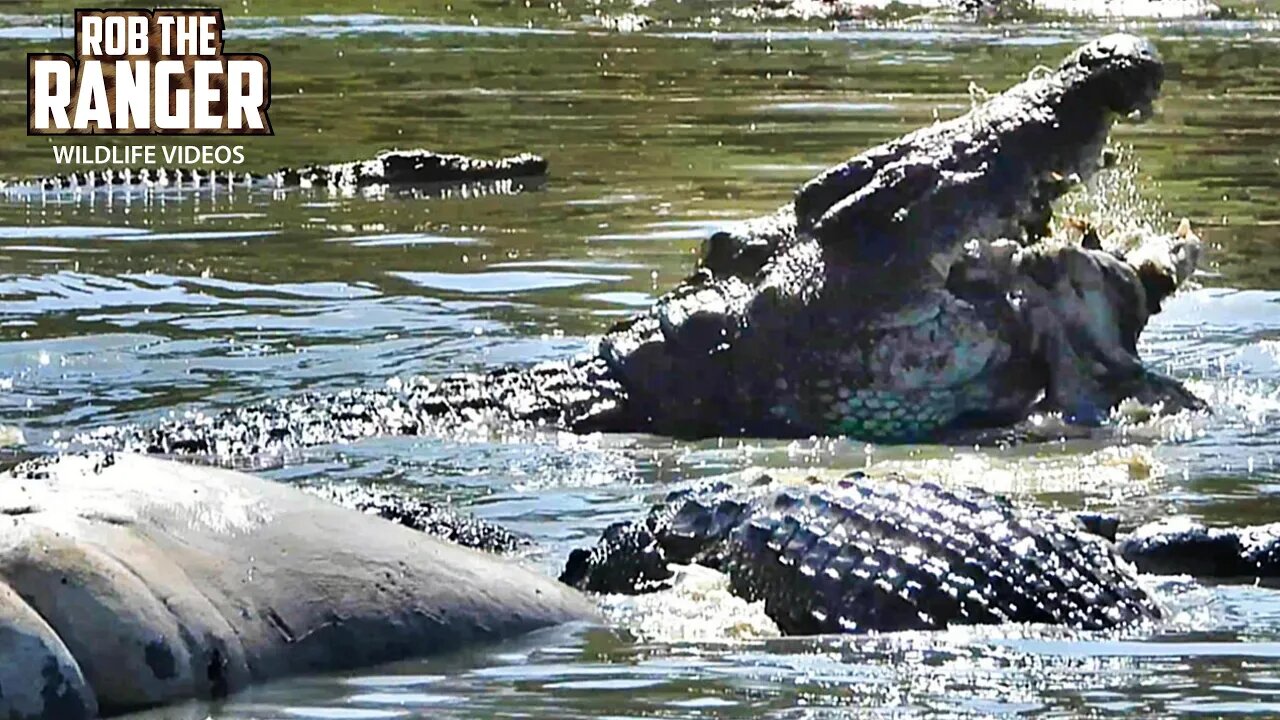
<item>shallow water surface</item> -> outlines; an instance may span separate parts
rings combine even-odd
[[[474,2],[484,20],[454,13],[229,19],[228,42],[251,44],[273,61],[277,137],[246,140],[247,170],[353,158],[398,145],[487,155],[527,150],[546,155],[553,170],[545,183],[491,195],[358,197],[237,191],[199,196],[23,197],[0,200],[0,426],[19,427],[31,446],[46,446],[80,429],[312,390],[378,385],[391,378],[526,363],[584,350],[591,336],[683,277],[710,228],[777,208],[803,179],[862,148],[969,107],[973,88],[1001,89],[1105,29],[1096,23],[965,26],[938,24],[765,25],[688,19],[630,34],[610,33],[589,7],[523,13]],[[1280,129],[1280,70],[1269,20],[1133,25],[1157,40],[1171,67],[1164,98],[1151,123],[1117,127],[1116,143],[1131,147],[1136,169],[1099,193],[1110,219],[1140,219],[1172,229],[1176,217],[1188,216],[1210,246],[1200,286],[1173,299],[1144,335],[1148,361],[1191,382],[1215,407],[1212,417],[1144,423],[1094,439],[994,450],[869,446],[835,438],[792,443],[729,440],[688,443],[650,437],[394,438],[310,450],[270,475],[284,482],[365,481],[412,484],[535,538],[529,560],[552,573],[571,547],[590,541],[610,522],[633,516],[671,484],[746,467],[848,469],[868,466],[989,487],[1029,502],[1116,510],[1133,522],[1184,511],[1221,524],[1280,520]],[[802,717],[878,709],[887,714],[1280,714],[1280,593],[1256,587],[1205,587],[1180,579],[1150,579],[1175,616],[1168,623],[1105,636],[1021,627],[839,638],[779,639],[757,612],[728,596],[716,578],[694,573],[677,590],[651,600],[608,602],[616,627],[562,627],[504,645],[354,674],[280,682],[211,706],[199,702],[152,718],[631,717]],[[17,98],[24,54],[64,42],[56,17],[28,16],[0,20],[0,91]],[[50,142],[21,135],[21,102],[0,104],[0,167],[14,177],[50,171]]]

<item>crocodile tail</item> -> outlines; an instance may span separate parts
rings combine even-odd
[[[158,423],[111,426],[75,436],[72,445],[158,454],[203,456],[224,464],[256,466],[310,446],[354,441],[371,436],[445,434],[491,422],[519,430],[520,426],[571,425],[580,419],[605,416],[625,405],[625,392],[608,375],[602,361],[587,359],[575,362],[547,363],[527,369],[507,369],[481,374],[464,374],[436,380],[419,379],[408,383],[393,383],[384,388],[350,390],[332,394],[312,393],[233,408],[210,414],[194,413],[166,418]]]
[[[1240,527],[1209,527],[1189,517],[1180,516],[1163,519],[1144,525],[1120,540],[1119,547],[1121,554],[1143,572],[1165,575],[1189,575],[1221,581],[1257,582],[1271,587],[1280,583],[1280,523]]]

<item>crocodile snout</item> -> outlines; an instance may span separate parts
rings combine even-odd
[[[1124,33],[1118,33],[1105,36],[1081,47],[1064,60],[1059,70],[1068,75],[1074,75],[1081,86],[1092,92],[1100,93],[1102,101],[1113,111],[1125,115],[1136,112],[1143,116],[1149,115],[1153,101],[1157,97],[1164,78],[1164,64],[1155,46],[1147,39]]]

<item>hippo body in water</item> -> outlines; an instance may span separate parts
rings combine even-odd
[[[594,619],[594,606],[572,589],[506,559],[462,547],[279,484],[236,472],[126,454],[34,460],[0,476],[0,667],[0,716],[10,720],[70,720],[122,713],[190,698],[217,698],[256,682],[307,673],[340,671],[452,650],[569,621]]]

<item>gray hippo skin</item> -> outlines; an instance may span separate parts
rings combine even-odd
[[[508,637],[562,622],[595,618],[593,606],[572,589],[504,559],[463,548],[281,485],[231,471],[123,454],[94,457],[72,456],[27,463],[0,477],[0,715],[11,720],[69,720],[116,714],[188,698],[216,698],[252,683],[292,675],[362,667]]]
[[[952,488],[856,473],[833,485],[778,486],[764,475],[748,486],[717,482],[671,493],[642,520],[613,524],[593,548],[573,551],[560,579],[585,591],[630,594],[661,589],[671,576],[667,563],[702,564],[725,572],[735,595],[759,602],[784,633],[799,634],[938,629],[955,624],[1045,623],[1095,630],[1161,617],[1161,611],[1108,541],[1089,532],[1079,523],[1031,508],[1018,508],[998,497],[976,489]]]
[[[239,173],[198,168],[148,168],[78,172],[70,174],[24,179],[0,184],[0,193],[8,197],[33,196],[50,193],[113,192],[177,192],[239,187],[273,189],[296,188],[322,188],[342,193],[391,188],[413,188],[472,183],[492,183],[545,176],[548,164],[542,157],[526,153],[492,160],[415,149],[386,151],[366,160],[285,168],[266,174]]]
[[[1177,382],[1146,370],[1137,354],[1137,338],[1162,301],[1194,270],[1200,245],[1188,226],[1124,254],[1044,238],[1054,199],[1101,168],[1109,126],[1116,115],[1147,112],[1160,87],[1164,67],[1151,44],[1130,35],[1111,35],[1075,50],[1055,72],[1020,84],[970,112],[862,153],[813,179],[778,212],[711,236],[696,272],[640,315],[609,329],[591,353],[573,360],[409,383],[407,387],[288,398],[224,412],[170,420],[155,427],[112,427],[78,438],[85,443],[147,452],[242,456],[382,434],[421,434],[473,421],[554,426],[580,431],[649,432],[684,437],[842,435],[881,442],[943,441],[971,428],[1009,427],[1035,410],[1059,411],[1070,421],[1095,424],[1130,396],[1171,411],[1203,405]]]

